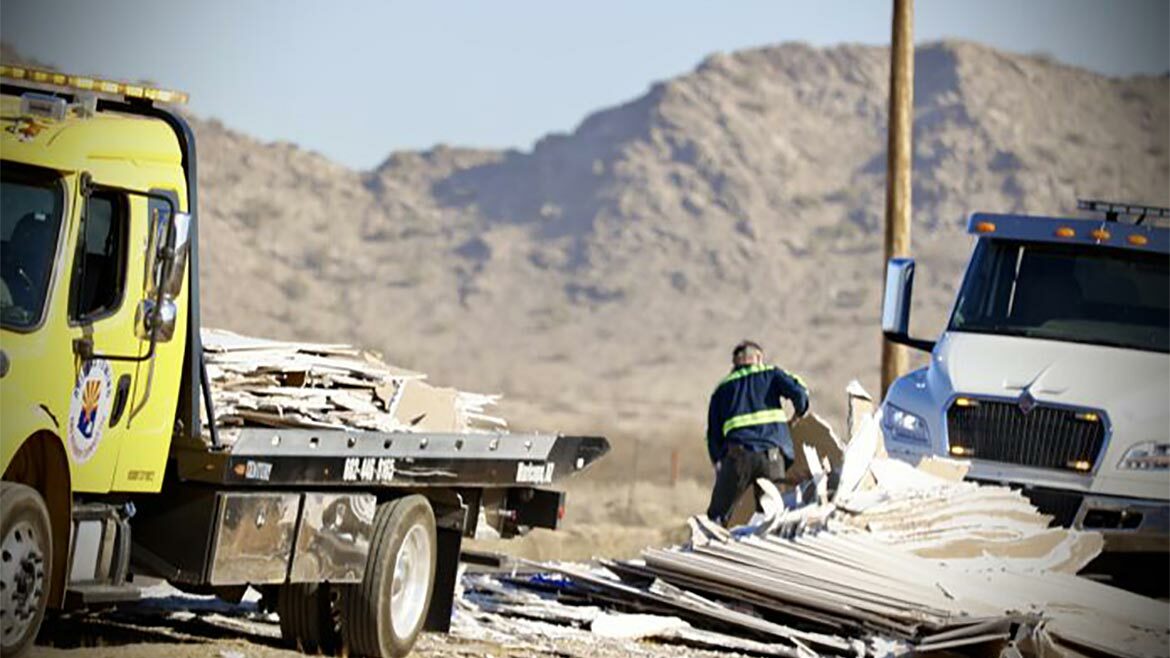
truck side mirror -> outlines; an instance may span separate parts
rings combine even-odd
[[[143,340],[150,340],[152,336],[152,331],[157,325],[157,332],[153,335],[158,342],[168,342],[173,338],[177,317],[177,307],[174,301],[168,297],[164,297],[160,305],[153,299],[144,299],[140,301],[136,313],[135,325],[136,335]]]
[[[152,220],[147,251],[148,279],[145,297],[155,298],[161,288],[164,295],[174,298],[181,292],[183,278],[190,242],[189,230],[190,224],[190,215],[185,213],[176,213],[164,220]]]
[[[887,265],[882,314],[882,330],[884,334],[907,335],[909,331],[909,321],[915,263],[913,259],[905,258],[891,258]]]
[[[921,350],[933,351],[934,342],[909,337],[910,313],[915,263],[911,258],[893,258],[888,261],[887,267],[882,314],[882,331],[887,340]]]
[[[182,289],[183,282],[186,271],[186,263],[190,246],[190,237],[189,233],[191,217],[188,213],[174,213],[171,219],[170,236],[170,243],[164,247],[162,262],[164,261],[162,286],[164,295],[173,299],[177,298]]]
[[[161,239],[159,227],[152,227],[151,241],[153,246],[151,253],[153,265],[146,296],[139,304],[136,314],[135,328],[137,336],[144,340],[149,340],[155,327],[157,331],[154,336],[158,342],[167,342],[173,337],[177,315],[176,298],[182,290],[187,257],[190,247],[190,215],[185,213],[174,213],[164,231],[165,242]]]

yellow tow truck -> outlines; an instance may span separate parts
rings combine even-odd
[[[0,474],[0,656],[20,656],[34,643],[47,610],[102,605],[138,598],[134,574],[164,578],[181,589],[233,598],[251,584],[280,615],[283,636],[306,651],[378,657],[406,655],[422,629],[448,630],[462,537],[473,535],[482,515],[506,537],[532,527],[556,528],[563,512],[564,494],[541,486],[581,470],[609,451],[605,438],[542,434],[501,436],[245,428],[229,446],[219,441],[200,339],[195,139],[188,124],[171,106],[187,101],[182,92],[0,64]]]

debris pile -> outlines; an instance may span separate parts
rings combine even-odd
[[[425,375],[385,364],[376,354],[346,345],[279,341],[248,337],[221,330],[203,329],[202,340],[217,422],[224,440],[231,440],[231,428],[254,426],[352,430],[454,432],[503,431],[508,426],[503,419],[486,414],[484,409],[495,404],[499,396],[477,394],[432,386],[425,382]]]
[[[529,574],[496,575],[469,582],[468,602],[498,615],[584,627],[615,611],[643,615],[636,624],[659,639],[693,644],[689,631],[706,633],[704,642],[726,641],[725,648],[765,655],[890,655],[941,650],[1014,651],[1024,655],[1099,653],[1132,656],[1165,656],[1170,650],[1170,605],[1074,575],[1103,549],[1100,534],[1047,526],[1052,519],[1038,512],[1017,490],[962,481],[965,469],[956,462],[928,460],[917,467],[885,458],[877,418],[863,419],[835,469],[809,442],[800,447],[810,478],[800,490],[807,503],[788,503],[770,482],[761,481],[763,513],[730,532],[700,516],[690,519],[692,540],[683,547],[644,550],[640,560],[604,560],[592,565],[526,563]],[[683,625],[662,623],[662,618],[677,618]]]

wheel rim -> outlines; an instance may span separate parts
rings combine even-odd
[[[403,639],[412,633],[423,615],[430,579],[430,539],[422,526],[416,525],[410,528],[403,540],[396,557],[391,586],[391,622],[396,636]]]
[[[28,521],[20,521],[13,525],[0,542],[0,635],[3,639],[3,644],[11,646],[26,634],[36,619],[41,601],[45,595],[44,556],[43,539]]]

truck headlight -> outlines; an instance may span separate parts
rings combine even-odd
[[[918,416],[886,402],[882,417],[882,425],[886,435],[898,441],[923,444],[929,442],[929,434],[924,420]]]
[[[1129,448],[1117,466],[1122,470],[1165,470],[1170,469],[1170,443],[1149,441],[1137,444]]]

